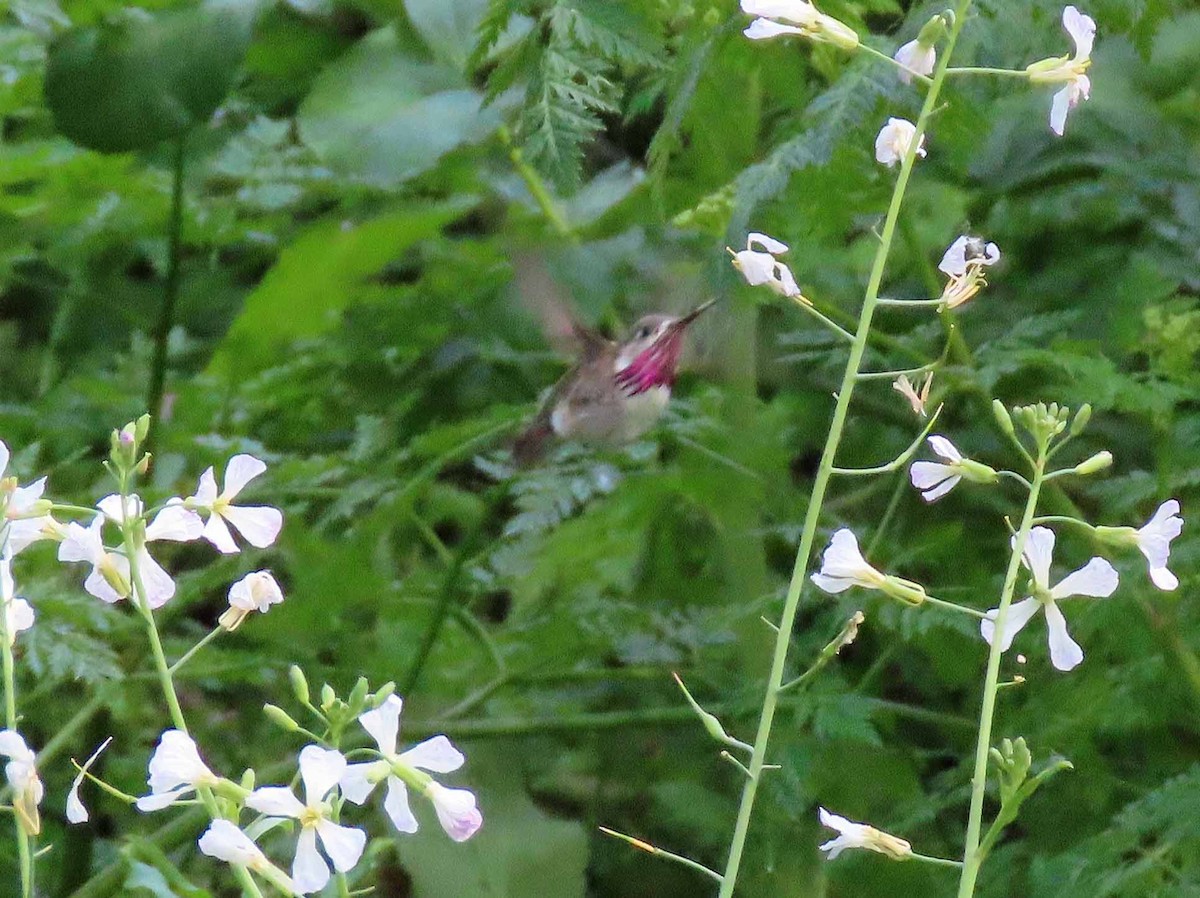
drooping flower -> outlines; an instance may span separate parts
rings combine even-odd
[[[861,554],[854,533],[846,527],[835,531],[823,555],[821,570],[810,577],[820,589],[832,594],[838,594],[854,586],[870,589],[881,589],[887,577],[870,565]]]
[[[233,865],[239,865],[260,875],[287,893],[305,894],[290,877],[272,863],[250,837],[233,822],[223,819],[215,819],[197,841],[198,847],[203,854]]]
[[[875,146],[875,156],[878,162],[890,167],[900,163],[909,151],[916,136],[916,125],[904,119],[892,117],[877,135]],[[926,156],[924,145],[924,134],[915,151],[915,155],[922,158]]]
[[[149,763],[149,784],[151,793],[138,799],[136,803],[138,809],[145,812],[158,810],[167,807],[203,786],[215,786],[221,779],[210,770],[200,757],[197,746],[188,734],[176,729],[169,729],[163,733]]]
[[[919,40],[915,39],[899,47],[894,56],[895,61],[910,71],[900,71],[899,76],[904,83],[911,83],[913,73],[920,75],[927,76],[931,74],[936,64],[936,49],[933,44],[923,45]]]
[[[744,31],[744,35],[754,40],[768,39],[784,35],[796,35],[820,42],[830,43],[845,49],[855,49],[859,43],[858,35],[851,27],[837,19],[822,13],[806,0],[741,0],[742,12],[757,17]]]
[[[460,768],[466,759],[444,735],[437,735],[402,753],[397,753],[399,721],[403,705],[401,698],[393,695],[388,697],[381,706],[360,716],[359,721],[375,741],[382,756],[381,760],[349,765],[339,784],[347,800],[361,805],[379,782],[386,779],[388,788],[383,808],[399,832],[415,833],[419,825],[409,805],[408,785],[423,793],[432,803],[442,828],[455,841],[464,841],[474,835],[483,822],[473,793],[468,790],[446,788],[421,771],[448,773]]]
[[[963,478],[975,483],[995,483],[999,478],[997,472],[987,465],[965,458],[945,436],[933,435],[928,438],[930,448],[945,461],[941,463],[922,461],[913,462],[910,468],[910,479],[914,487],[921,491],[923,500],[932,502],[948,493]]]
[[[69,822],[73,824],[80,824],[88,821],[90,816],[86,807],[82,802],[79,793],[82,785],[89,771],[101,754],[112,741],[113,737],[109,735],[98,747],[80,768],[69,791],[66,803],[66,815]]]
[[[12,805],[19,825],[27,835],[37,835],[41,832],[40,816],[38,808],[44,794],[44,788],[36,768],[36,756],[19,733],[10,729],[0,730],[0,754],[10,758],[5,769],[6,780],[13,791]]]
[[[262,570],[250,573],[232,585],[228,593],[229,609],[220,616],[219,621],[221,626],[230,631],[234,631],[248,615],[256,611],[266,613],[272,604],[281,603],[284,599],[283,593],[275,579],[269,571]]]
[[[819,846],[820,850],[826,851],[829,860],[833,860],[844,850],[857,848],[869,850],[884,854],[893,859],[903,860],[912,856],[911,844],[903,839],[879,830],[871,826],[853,822],[843,817],[831,813],[822,807],[819,811],[819,818],[822,825],[836,831],[839,836]]]
[[[1052,131],[1059,136],[1063,135],[1068,114],[1078,103],[1090,97],[1090,80],[1086,73],[1091,63],[1090,55],[1094,44],[1096,25],[1092,18],[1082,13],[1073,4],[1063,8],[1062,23],[1075,45],[1074,55],[1041,60],[1028,66],[1026,71],[1032,83],[1065,85],[1054,95],[1050,115],[1050,126]]]
[[[1121,547],[1128,546],[1136,547],[1148,560],[1150,580],[1160,589],[1170,591],[1178,588],[1179,580],[1167,567],[1169,560],[1171,542],[1180,535],[1183,525],[1178,500],[1171,499],[1161,504],[1149,521],[1140,528],[1099,526],[1095,528],[1096,537],[1105,544]]]
[[[301,803],[288,787],[265,787],[255,790],[245,801],[247,807],[273,817],[288,817],[300,821],[301,828],[291,875],[297,891],[305,894],[318,891],[326,885],[330,878],[329,866],[317,848],[317,837],[338,872],[348,872],[357,864],[365,847],[366,835],[362,830],[337,824],[331,818],[332,808],[326,797],[342,778],[347,766],[345,758],[340,752],[310,744],[302,750],[299,757],[300,775],[305,787],[305,802]]]
[[[1007,651],[1016,635],[1032,618],[1040,608],[1044,610],[1048,629],[1052,665],[1062,671],[1070,671],[1083,660],[1083,651],[1068,633],[1065,618],[1057,605],[1058,601],[1075,596],[1103,598],[1113,594],[1118,584],[1118,574],[1108,561],[1095,556],[1083,567],[1068,575],[1052,588],[1049,584],[1049,575],[1055,541],[1054,531],[1044,527],[1034,527],[1029,533],[1023,555],[1023,562],[1031,572],[1033,595],[1009,606],[1001,641],[1001,651]],[[981,634],[990,645],[995,637],[995,622],[998,612],[997,608],[988,610],[986,619],[981,621]]]
[[[252,455],[240,454],[231,458],[226,468],[224,489],[218,493],[213,467],[209,467],[201,476],[196,494],[182,501],[182,507],[208,515],[202,535],[223,554],[237,553],[238,548],[227,525],[231,525],[255,548],[266,548],[274,543],[282,527],[282,515],[279,510],[268,506],[241,506],[231,504],[248,483],[266,470],[266,464]]]
[[[927,417],[926,407],[933,379],[933,373],[929,372],[922,383],[919,391],[906,375],[902,374],[893,382],[893,389],[900,393],[908,402],[915,415],[922,418]]]
[[[962,235],[956,239],[946,251],[937,268],[949,277],[941,297],[947,308],[956,308],[974,297],[987,282],[984,276],[984,269],[1000,260],[1000,252],[996,244],[977,237]]]
[[[102,535],[104,516],[97,516],[86,529],[74,521],[67,525],[65,537],[59,547],[58,558],[64,562],[86,562],[93,568],[84,583],[85,590],[105,602],[114,603],[131,595],[131,579],[129,559],[124,555],[108,551],[104,545]],[[175,594],[175,583],[163,568],[156,562],[143,545],[137,552],[139,574],[145,591],[145,598],[150,608],[159,608]]]
[[[736,252],[728,250],[733,257],[733,265],[745,278],[748,284],[752,286],[766,285],[774,292],[785,297],[805,301],[789,267],[774,257],[789,250],[787,245],[761,233],[752,233],[748,236],[746,249]],[[756,245],[762,247],[762,250],[755,250]]]

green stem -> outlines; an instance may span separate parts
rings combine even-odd
[[[511,134],[507,127],[501,126],[498,135],[508,152],[510,160],[545,217],[558,235],[574,239],[573,229],[562,213],[542,178],[534,168],[524,159],[521,149],[514,144]]]
[[[232,869],[234,873],[234,877],[242,888],[244,894],[250,898],[264,898],[263,894],[249,872],[244,866],[238,865],[232,865]]]
[[[947,76],[962,75],[993,75],[1017,77],[1028,79],[1028,71],[1021,69],[1016,70],[992,67],[968,66],[970,67],[949,67],[946,72]]]
[[[790,640],[827,489],[868,339],[887,260],[891,249],[903,200],[914,165],[916,148],[920,145],[943,83],[947,66],[971,0],[959,0],[954,24],[948,34],[945,52],[936,70],[916,124],[912,142],[901,164],[872,268],[832,420],[808,506],[798,552],[780,620],[771,666],[749,768],[750,776],[745,782],[719,894],[720,898],[730,898],[734,893],[762,772],[784,675]]]
[[[794,298],[795,304],[805,312],[819,321],[829,329],[845,340],[852,343],[855,336],[818,310],[815,307],[811,302],[797,297],[798,298]]]
[[[642,840],[605,827],[600,827],[601,832],[621,840],[634,847],[655,856],[674,862],[703,874],[719,883],[722,879],[721,874],[702,864],[684,856],[664,850]]]
[[[962,862],[957,860],[943,858],[923,855],[914,852],[911,856],[911,860],[919,861],[933,865],[960,868],[962,867]]]
[[[7,602],[9,598],[5,596],[0,604],[0,652],[2,656],[5,724],[7,729],[14,732],[18,731],[16,699],[15,668],[12,647],[8,626]],[[14,812],[15,834],[19,863],[22,898],[31,898],[34,885],[33,850],[30,837],[24,828],[21,815]],[[8,525],[2,523],[3,508],[0,508],[0,563],[11,564],[11,558],[7,557],[8,543]]]
[[[945,600],[939,599],[933,596],[926,595],[925,601],[930,604],[950,611],[975,617],[979,619],[986,619],[986,613],[973,608]]]
[[[180,282],[179,271],[180,262],[185,164],[186,134],[180,134],[173,145],[172,186],[172,197],[168,228],[168,256],[163,298],[154,335],[155,340],[146,407],[156,425],[159,421],[165,384],[168,343],[178,299]]]
[[[160,636],[150,607],[147,601],[139,567],[138,553],[131,522],[122,526],[123,539],[130,570],[132,600],[146,623],[146,629],[156,672],[174,727],[186,734],[188,730],[173,681],[171,669],[167,662]]]
[[[172,677],[181,668],[197,653],[224,631],[223,627],[217,626],[211,632],[207,634],[173,664],[169,667],[167,672]]]
[[[963,856],[963,867],[958,890],[958,898],[971,898],[984,855],[980,848],[983,807],[986,788],[988,760],[998,690],[1002,639],[1009,609],[1014,592],[1022,558],[1033,522],[1044,477],[1046,451],[1044,445],[1039,450],[1035,463],[1032,482],[1020,526],[1016,534],[996,615],[994,635],[989,653],[978,732],[969,816]]]
[[[927,76],[913,70],[899,62],[894,58],[883,53],[864,43],[858,43],[858,49],[864,51],[870,55],[895,67],[911,78],[919,81],[927,85],[932,84],[932,80]]]

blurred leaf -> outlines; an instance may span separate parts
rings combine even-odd
[[[436,57],[462,71],[466,70],[468,60],[476,42],[476,34],[488,8],[488,0],[404,0],[404,5],[409,18]]]

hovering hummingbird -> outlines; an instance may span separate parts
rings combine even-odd
[[[555,385],[531,424],[518,437],[513,448],[515,460],[523,466],[537,461],[555,439],[569,439],[588,443],[614,445],[634,440],[654,425],[668,404],[688,326],[716,301],[710,299],[683,316],[652,314],[638,320],[624,341],[617,342],[575,322],[570,326],[580,350],[579,360]]]

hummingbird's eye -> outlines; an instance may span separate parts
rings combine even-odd
[[[637,339],[645,339],[651,336],[652,330],[648,325],[643,325],[637,329]]]

